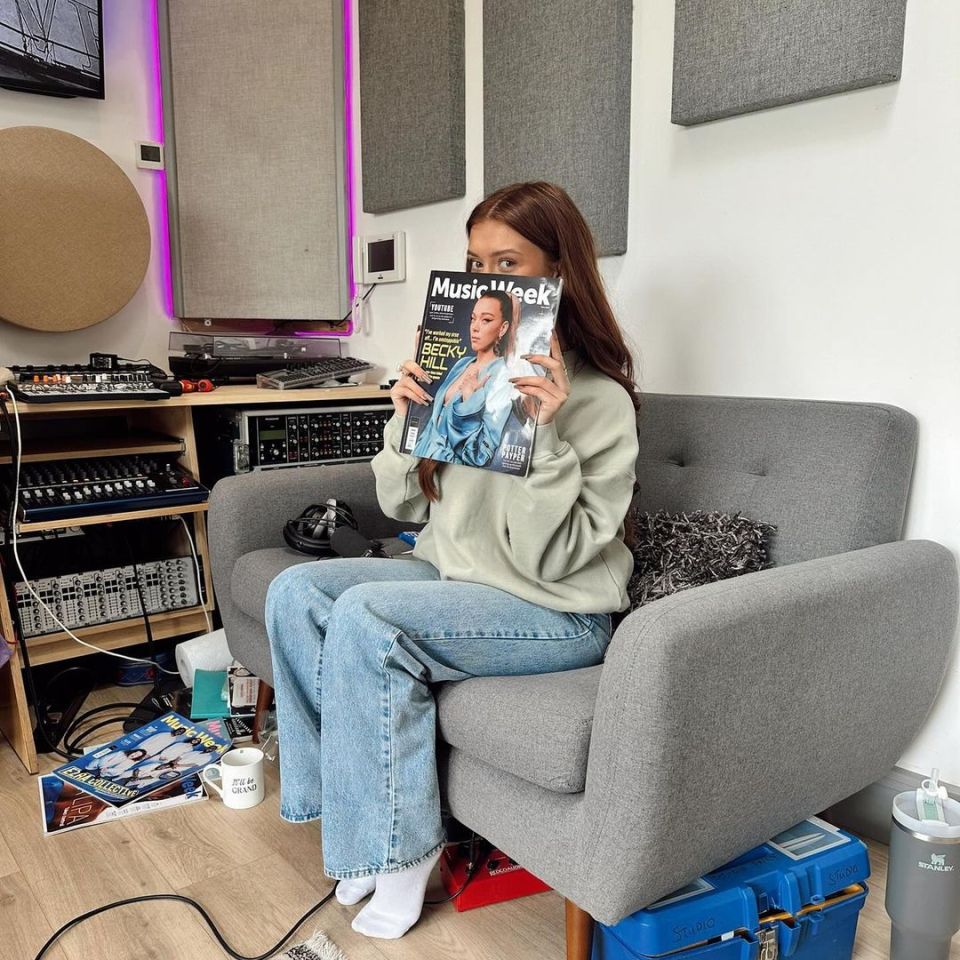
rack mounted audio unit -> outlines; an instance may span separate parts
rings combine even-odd
[[[263,409],[220,409],[197,411],[196,423],[202,475],[210,481],[229,475],[259,470],[369,460],[383,448],[383,430],[394,411],[388,399],[382,404],[368,403],[351,406],[291,407]]]
[[[117,567],[39,579],[30,582],[36,593],[66,627],[72,630],[142,616],[133,564]],[[137,563],[139,581],[148,615],[198,606],[197,571],[190,556]],[[23,634],[29,638],[56,632],[62,629],[22,581],[13,586]]]

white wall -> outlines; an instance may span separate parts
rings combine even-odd
[[[960,552],[960,451],[955,424],[960,411],[960,185],[960,7],[952,0],[909,0],[902,82],[685,129],[670,124],[673,0],[635,0],[629,245],[627,255],[603,260],[604,271],[620,317],[641,359],[642,386],[646,391],[878,401],[900,405],[920,420],[919,453],[905,529],[906,538],[930,538]],[[482,193],[482,25],[480,0],[466,0],[467,142],[467,198],[359,220],[362,231],[407,230],[408,282],[374,289],[369,302],[373,336],[356,338],[353,350],[390,368],[409,354],[430,267],[459,268],[464,248],[463,221]],[[937,764],[950,782],[960,785],[960,663],[955,661],[927,727],[900,762],[919,773]]]
[[[90,351],[104,351],[135,359],[145,357],[165,365],[168,333],[172,328],[167,307],[169,295],[163,291],[163,261],[166,250],[164,203],[160,172],[136,168],[134,143],[138,140],[163,140],[155,70],[153,0],[108,0],[104,5],[103,43],[105,67],[105,100],[59,99],[0,89],[0,128],[26,125],[58,128],[90,141],[119,164],[139,192],[151,223],[152,249],[147,274],[138,292],[117,315],[92,327],[70,333],[40,333],[0,322],[0,363],[85,362]]]

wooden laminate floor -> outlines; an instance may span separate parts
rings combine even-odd
[[[280,820],[277,771],[269,765],[268,799],[250,811],[228,811],[216,800],[46,838],[41,834],[37,781],[26,773],[5,741],[0,741],[0,960],[31,960],[52,932],[70,918],[109,901],[148,893],[179,892],[202,902],[236,950],[246,954],[263,953],[303,913],[331,888],[321,866],[319,831],[316,824],[292,825]],[[421,922],[400,941],[374,941],[354,933],[349,924],[359,907],[343,907],[333,900],[303,927],[295,941],[322,927],[351,960],[434,960],[451,957],[467,960],[561,960],[564,956],[563,901],[557,894],[548,893],[460,914],[448,905],[426,907]],[[47,956],[56,960],[220,960],[225,956],[195,913],[184,905],[161,902],[127,907],[96,918],[67,933]],[[887,848],[871,843],[872,889],[861,916],[854,960],[881,960],[888,957],[889,924],[883,904]],[[955,940],[950,960],[960,960],[960,937]],[[436,875],[427,897],[441,892]],[[56,762],[45,756],[42,769],[49,770]]]

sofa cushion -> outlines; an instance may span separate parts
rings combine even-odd
[[[776,530],[775,526],[737,514],[697,511],[675,514],[662,511],[652,514],[635,510],[630,511],[634,530],[632,548],[636,565],[628,585],[631,610],[675,592],[708,583],[765,569],[772,565],[768,558],[768,541]]]
[[[231,579],[231,599],[244,613],[263,624],[265,617],[265,602],[268,588],[273,579],[288,567],[316,560],[311,557],[287,547],[277,547],[257,550],[242,555],[235,564]]]
[[[594,709],[602,668],[596,666],[557,673],[529,676],[474,678],[437,687],[439,733],[448,744],[479,760],[559,794],[584,791]]]
[[[231,599],[244,613],[263,624],[265,617],[265,604],[267,591],[272,580],[288,567],[307,562],[323,562],[287,547],[276,547],[252,551],[241,556],[235,564],[231,579]],[[380,541],[385,555],[400,558],[402,554],[410,551],[410,546],[397,538],[388,538]]]

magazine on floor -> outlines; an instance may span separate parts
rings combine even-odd
[[[212,729],[206,724],[193,722],[174,712],[170,712],[133,731],[81,757],[63,764],[52,771],[60,779],[115,807],[121,807],[151,795],[158,790],[199,772],[202,768],[219,759],[232,746],[222,727]]]
[[[416,360],[432,379],[432,383],[418,383],[432,398],[431,405],[410,402],[404,423],[400,451],[420,457],[496,471],[526,477],[533,449],[539,400],[522,394],[509,380],[519,376],[542,376],[545,370],[523,358],[529,354],[549,355],[551,339],[559,307],[562,281],[556,278],[433,271],[430,276]]]
[[[38,776],[43,830],[45,836],[66,832],[88,826],[176,807],[207,799],[198,775],[193,775],[161,788],[146,798],[135,801],[121,807],[114,807],[52,774]]]

